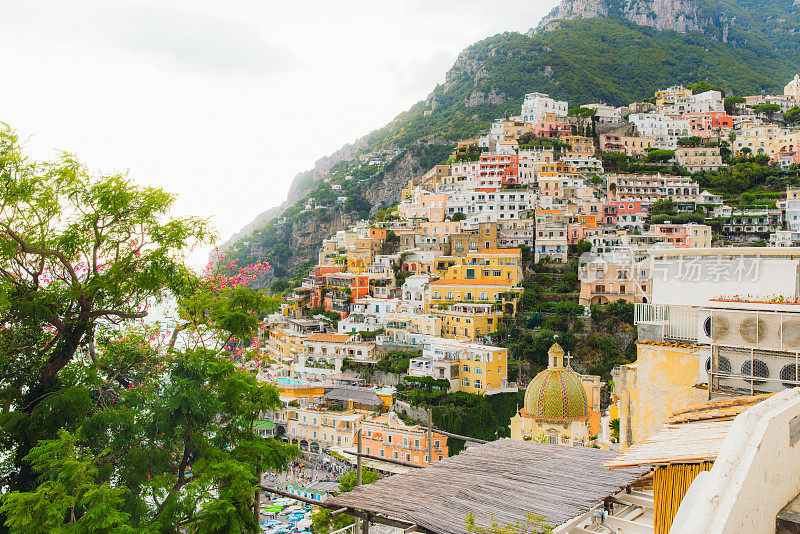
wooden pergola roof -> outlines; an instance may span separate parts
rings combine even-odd
[[[686,463],[695,463],[715,460],[727,436],[733,422],[731,419],[720,421],[705,421],[674,425],[667,425],[659,432],[634,445],[614,459],[605,465],[611,469]]]
[[[493,520],[502,525],[523,521],[527,511],[542,516],[551,526],[557,526],[588,511],[603,500],[636,481],[647,469],[639,468],[608,470],[603,465],[614,458],[614,452],[582,447],[575,447],[502,439],[466,449],[458,455],[435,462],[426,468],[389,477],[329,499],[326,505],[392,518],[436,534],[461,534],[466,532],[465,519],[472,512],[478,525],[488,526]]]

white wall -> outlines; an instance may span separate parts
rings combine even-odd
[[[725,296],[753,296],[752,300],[762,300],[774,295],[782,295],[786,297],[795,297],[798,283],[798,259],[759,257],[733,257],[729,259],[712,256],[687,256],[675,258],[653,258],[651,269],[653,280],[652,303],[668,305],[707,305],[709,300]],[[724,255],[725,249],[720,248],[720,254]]]
[[[695,479],[683,500],[670,530],[674,534],[720,534],[729,533],[774,534],[776,514],[800,492],[800,446],[797,441],[800,436],[800,388],[785,390],[745,411],[736,418],[717,459],[709,472],[703,473]],[[790,433],[790,426],[799,430]]]

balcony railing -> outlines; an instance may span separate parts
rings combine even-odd
[[[646,303],[637,303],[635,306],[634,321],[637,325],[641,323],[659,324],[663,326],[663,334],[665,338],[678,340],[697,341],[698,337],[697,309],[681,306],[671,306]]]

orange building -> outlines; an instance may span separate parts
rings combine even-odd
[[[519,184],[519,156],[516,154],[482,154],[480,157],[480,164],[479,179],[489,187],[481,187],[476,189],[484,191],[496,191],[502,184]]]
[[[332,311],[337,313],[344,318],[349,314],[350,308],[350,304],[354,301],[369,294],[369,278],[368,274],[358,275],[346,272],[330,274],[326,276],[326,285],[323,303],[325,311]]]
[[[362,435],[362,445],[364,453],[376,456],[410,463],[422,466],[428,465],[428,443],[427,430],[419,425],[407,425],[398,419],[395,414],[391,413],[363,420],[361,425]],[[433,461],[441,460],[448,457],[447,436],[433,432],[432,437]]]

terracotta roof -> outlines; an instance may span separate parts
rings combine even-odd
[[[329,342],[336,342],[343,343],[347,342],[351,337],[347,335],[331,334],[327,334],[315,333],[306,339],[306,341]]]

